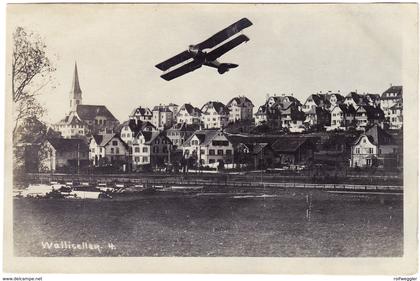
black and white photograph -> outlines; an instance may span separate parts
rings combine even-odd
[[[404,3],[360,4],[147,4],[52,3],[46,4],[7,4],[6,36],[5,212],[4,263],[10,272],[195,272],[256,273],[413,274],[417,272],[417,184],[418,22],[417,5]]]

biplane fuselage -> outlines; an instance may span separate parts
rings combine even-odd
[[[163,62],[156,65],[156,67],[165,72],[161,77],[165,80],[169,81],[199,68],[203,65],[216,68],[220,74],[226,73],[229,69],[238,67],[238,64],[226,63],[220,63],[217,59],[224,54],[244,42],[248,42],[249,38],[243,34],[236,37],[216,48],[215,47],[242,30],[243,29],[252,25],[252,24],[248,19],[243,18],[204,41],[198,44],[189,46],[187,50]],[[176,65],[178,65],[176,69],[169,70]],[[202,51],[208,49],[211,51]]]

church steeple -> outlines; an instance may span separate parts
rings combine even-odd
[[[74,74],[73,79],[72,87],[70,93],[70,111],[76,111],[77,107],[78,104],[82,104],[82,93],[79,82],[77,66],[77,63],[75,62]]]

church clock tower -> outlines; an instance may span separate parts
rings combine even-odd
[[[72,88],[70,92],[70,111],[76,111],[77,107],[77,105],[82,104],[82,92],[79,83],[78,72],[77,67],[77,63],[75,63],[74,75],[73,79]]]

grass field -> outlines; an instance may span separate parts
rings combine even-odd
[[[279,191],[271,197],[255,197],[253,195],[229,194],[164,193],[139,196],[135,198],[125,198],[118,200],[82,200],[18,199],[14,200],[14,250],[16,256],[217,256],[328,257],[332,256],[353,257],[368,257],[401,256],[403,252],[403,211],[402,196],[392,195],[352,195],[332,194],[324,192],[304,191],[299,192]],[[100,245],[100,251],[87,249],[44,248],[45,243],[59,243],[63,241],[78,243],[85,242]]]

